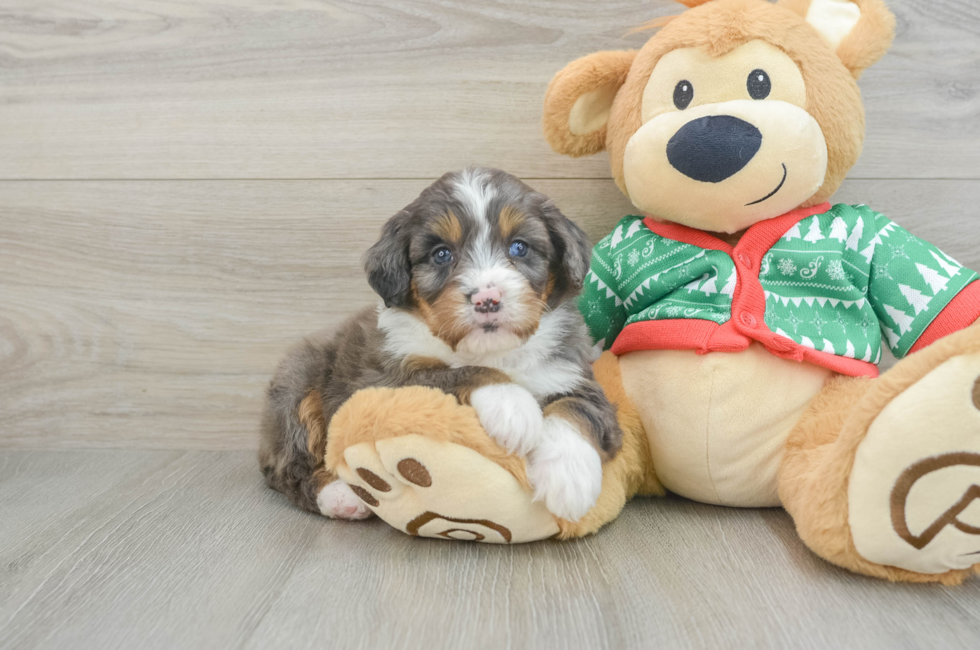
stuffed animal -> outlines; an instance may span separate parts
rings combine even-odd
[[[731,506],[785,506],[803,542],[824,559],[858,573],[899,581],[957,583],[980,567],[980,314],[978,275],[868,206],[827,203],[861,153],[865,118],[856,78],[887,51],[895,20],[881,0],[686,0],[687,12],[649,26],[659,28],[639,51],[595,53],[568,65],[552,81],[545,98],[544,127],[549,144],[562,155],[581,156],[608,150],[613,179],[637,209],[596,246],[580,305],[600,353],[594,373],[618,411],[624,447],[603,466],[603,487],[595,507],[577,523],[556,518],[532,499],[523,463],[488,439],[471,409],[430,388],[372,389],[356,394],[331,421],[326,461],[386,522],[410,534],[495,542],[586,536],[616,517],[629,497],[672,492],[702,502]],[[879,378],[877,366],[885,344],[901,361]]]

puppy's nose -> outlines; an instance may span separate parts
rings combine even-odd
[[[475,311],[482,314],[494,313],[500,310],[500,305],[502,298],[501,292],[496,287],[487,287],[478,290],[470,296],[471,302],[474,306]]]
[[[689,122],[677,131],[667,144],[667,158],[671,165],[684,175],[701,182],[718,183],[731,177],[747,165],[761,147],[762,133],[753,125],[734,116],[704,116]]]

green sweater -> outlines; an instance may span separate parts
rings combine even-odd
[[[618,354],[637,349],[695,349],[701,352],[742,350],[756,340],[778,356],[814,362],[849,375],[876,375],[883,337],[893,353],[900,358],[919,344],[968,325],[980,317],[980,285],[977,274],[868,207],[825,204],[754,224],[734,248],[704,232],[639,216],[627,216],[595,248],[579,306],[595,341]]]

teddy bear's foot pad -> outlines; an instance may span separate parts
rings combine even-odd
[[[849,523],[856,550],[869,561],[931,575],[980,564],[980,354],[956,356],[934,369],[890,402],[874,420],[857,452],[848,487]]]
[[[474,450],[464,446],[415,434],[350,445],[343,451],[344,463],[336,468],[338,474],[373,511],[388,524],[410,535],[491,543],[512,543],[532,541],[551,537],[560,532],[555,518],[541,503],[532,501],[532,493],[524,488],[510,472]]]

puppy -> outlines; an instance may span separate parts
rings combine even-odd
[[[372,514],[355,493],[324,466],[327,424],[338,408],[355,392],[366,387],[431,386],[442,390],[474,408],[486,432],[510,452],[525,456],[535,495],[553,514],[572,521],[580,519],[594,504],[601,490],[602,461],[617,453],[622,440],[615,413],[591,372],[592,352],[585,325],[574,303],[588,269],[591,247],[585,235],[544,196],[505,172],[480,167],[444,175],[386,223],[380,239],[364,257],[369,282],[384,303],[350,318],[336,333],[307,340],[283,360],[271,384],[263,424],[260,462],[268,484],[304,509],[337,518],[358,519]]]

